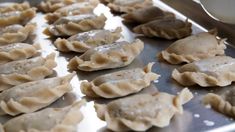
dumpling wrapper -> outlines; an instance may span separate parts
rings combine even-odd
[[[120,97],[139,92],[141,90],[149,86],[152,81],[156,80],[161,76],[157,74],[150,71],[154,63],[149,63],[145,68],[141,69],[142,68],[137,68],[128,70],[124,70],[108,74],[102,75],[94,79],[93,81],[89,82],[82,82],[81,85],[81,89],[82,93],[89,97],[98,98],[96,97],[111,98],[115,98]]]
[[[37,54],[39,49],[41,49],[40,46],[40,44],[34,44],[34,45],[23,43],[15,43],[13,44],[6,45],[4,46],[0,46],[0,64],[4,64],[9,62],[12,61],[21,60],[26,59],[32,57]]]
[[[76,56],[69,61],[68,68],[71,70],[76,70],[78,69],[84,71],[94,71],[106,69],[110,69],[122,67],[129,65],[142,51],[144,48],[144,44],[141,40],[137,39],[131,43],[124,41],[106,45],[100,46],[89,50],[85,52],[85,53],[78,57]]]
[[[126,13],[134,11],[134,10],[150,6],[152,6],[153,3],[152,0],[106,0],[104,1],[108,3],[108,7],[110,8],[112,12],[119,13]]]
[[[121,31],[122,31],[121,27],[119,27],[114,30],[92,30],[87,32],[79,33],[67,39],[63,39],[59,38],[54,43],[58,50],[64,52],[68,52],[72,51],[76,52],[83,53],[92,48],[94,48],[102,45],[109,44],[113,43],[121,37]]]
[[[34,8],[30,8],[22,11],[14,11],[3,13],[0,14],[0,27],[8,26],[14,24],[19,24],[24,25],[28,23],[36,14],[36,9]]]
[[[0,95],[0,115],[8,114],[14,116],[15,116],[22,113],[31,113],[43,108],[49,105],[55,101],[66,93],[72,90],[72,88],[70,84],[70,81],[76,73],[73,73],[63,77],[56,77],[42,80],[25,83],[11,88],[3,91]]]
[[[33,81],[44,79],[45,77],[50,75],[53,74],[53,68],[56,68],[55,55],[56,54],[52,53],[45,58],[41,57],[42,56],[29,59],[17,61],[13,61],[2,65],[0,65],[0,91],[2,91],[10,88],[17,85],[28,82]]]
[[[193,98],[193,94],[187,89],[183,89],[178,95],[172,95],[167,93],[161,92],[152,95],[150,94],[139,94],[115,100],[111,102],[106,105],[95,104],[97,115],[100,119],[107,122],[107,128],[113,131],[145,131],[153,126],[160,127],[165,127],[169,125],[171,119],[174,115],[178,113],[183,114],[183,109],[182,105],[189,101]]]
[[[208,104],[212,106],[212,108],[221,113],[234,118],[235,116],[235,97],[234,99],[235,91],[235,87],[227,89],[224,93],[223,91],[223,93],[218,95],[219,94],[210,93],[206,94],[203,98],[203,103],[208,105]]]
[[[8,121],[3,125],[1,125],[0,130],[1,132],[53,132],[75,132],[77,131],[76,127],[79,122],[83,119],[83,115],[80,110],[80,108],[86,103],[83,99],[69,106],[67,106],[63,108],[47,108],[34,113],[23,114]],[[2,127],[2,131],[1,130]]]
[[[36,24],[28,24],[25,26],[24,26],[17,24],[13,24],[15,25],[11,25],[6,27],[0,28],[0,46],[3,45],[15,43],[18,43],[26,41],[30,36],[31,35],[33,34],[36,29]]]
[[[49,23],[53,23],[54,22],[60,18],[66,16],[71,16],[75,15],[84,14],[93,13],[94,8],[98,5],[99,1],[97,0],[91,0],[89,1],[77,3],[72,4],[64,7],[60,8],[54,12],[52,13],[48,13],[45,18],[46,18],[46,21],[47,19]]]
[[[82,2],[87,1],[89,0],[46,0],[42,1],[38,6],[38,9],[43,12],[46,13],[53,12],[60,8],[73,4],[77,2]]]
[[[150,7],[141,8],[133,11],[133,12],[128,13],[123,15],[122,17],[124,18],[124,22],[129,23],[143,23],[141,24],[145,23],[155,20],[169,18],[175,18],[175,15],[173,13],[164,11],[159,8],[154,6],[150,6]]]
[[[226,48],[225,42],[224,44],[225,39],[217,39],[216,36],[217,34],[215,30],[210,30],[212,31],[199,33],[198,34],[187,37],[188,38],[181,39],[177,41],[170,45],[167,49],[162,51],[158,56],[158,57],[160,60],[164,60],[170,63],[171,64],[190,63],[194,61],[197,61],[205,58],[212,57],[218,55],[224,55],[224,51]]]
[[[51,25],[44,30],[44,34],[48,35],[49,36],[71,36],[81,32],[89,31],[95,29],[101,29],[104,27],[106,19],[107,19],[104,15],[104,14],[99,15],[101,16],[97,16],[93,14],[81,14],[83,15],[79,15],[62,17],[55,22],[53,23],[55,24]]]
[[[167,18],[166,19],[154,20],[144,24],[138,26],[133,29],[134,32],[139,34],[143,34],[144,36],[151,37],[155,37],[164,38],[169,40],[176,39],[180,39],[188,36],[191,35],[192,30],[191,27],[193,25],[186,20],[185,22],[181,20],[177,19]]]
[[[6,6],[2,7],[0,5],[0,13],[4,13],[14,11],[22,11],[30,8],[30,7],[29,3],[25,1],[26,2],[20,3],[12,3],[8,4],[7,2]]]
[[[182,67],[173,70],[172,76],[176,81],[182,85],[187,86],[189,86],[197,84],[203,87],[218,86],[225,86],[230,85],[234,80],[235,82],[235,59],[231,57],[227,56],[214,56],[216,57],[212,57],[193,62],[182,66]]]

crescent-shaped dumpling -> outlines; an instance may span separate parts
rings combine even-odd
[[[22,11],[30,8],[30,7],[29,3],[25,1],[26,2],[20,3],[8,3],[4,6],[0,5],[0,13],[4,13],[14,11]]]
[[[188,36],[191,35],[192,30],[191,27],[193,25],[186,20],[185,22],[181,20],[178,19],[166,18],[165,19],[155,20],[149,22],[138,26],[133,29],[134,32],[140,34],[142,34],[148,37],[157,37],[164,38],[169,40],[174,39],[180,39]]]
[[[75,73],[62,77],[57,77],[36,81],[30,82],[15,86],[0,93],[0,115],[8,114],[13,116],[17,115],[21,113],[31,113],[36,111],[49,105],[55,101],[66,93],[72,90],[70,83],[69,83],[71,79],[75,76]]]
[[[30,8],[22,11],[12,11],[4,13],[0,13],[0,27],[8,26],[14,24],[19,24],[24,25],[28,23],[36,14],[36,9],[34,8]]]
[[[218,86],[225,86],[230,85],[234,80],[235,82],[235,59],[231,57],[227,56],[214,56],[216,57],[212,57],[193,62],[185,65],[173,71],[172,76],[176,81],[185,86],[189,86],[197,84],[203,87]]]
[[[84,71],[94,71],[106,69],[110,69],[127,66],[128,65],[139,55],[144,48],[144,43],[140,40],[138,39],[130,43],[125,41],[118,42],[111,44],[101,46],[91,49],[87,51],[82,55],[78,57],[76,56],[69,61],[68,68],[71,70],[76,70],[78,69]]]
[[[40,44],[34,44],[34,45],[23,43],[16,43],[7,45],[3,46],[0,46],[0,64],[4,64],[11,61],[21,60],[29,58],[37,54],[39,49],[40,49]]]
[[[113,98],[120,97],[139,92],[141,90],[149,86],[151,82],[159,78],[160,75],[159,75],[150,71],[154,63],[149,63],[145,68],[141,69],[142,68],[137,68],[128,70],[124,70],[108,74],[102,75],[96,78],[93,81],[89,82],[82,82],[81,85],[81,90],[86,96],[95,98],[98,97],[109,98]]]
[[[145,23],[155,20],[169,18],[175,18],[175,15],[173,13],[164,11],[159,8],[154,6],[150,6],[150,7],[141,8],[133,11],[133,12],[128,13],[123,15],[122,17],[124,18],[124,22],[129,23],[143,23],[141,24]]]
[[[167,49],[162,51],[158,56],[158,57],[160,60],[164,60],[172,64],[188,63],[202,59],[215,56],[218,55],[224,55],[224,51],[226,48],[226,46],[224,42],[225,39],[218,39],[216,38],[217,32],[216,34],[215,30],[210,30],[212,31],[199,33],[177,41],[170,45]]]
[[[6,27],[0,28],[0,46],[3,45],[15,43],[18,43],[26,41],[34,32],[36,28],[36,24],[28,24],[25,26],[24,26],[17,24],[13,24],[15,25],[11,25]]]
[[[87,32],[79,33],[67,39],[63,39],[59,38],[54,43],[58,50],[64,52],[74,51],[75,52],[83,53],[92,48],[94,48],[102,45],[109,44],[113,43],[121,37],[121,31],[122,31],[121,27],[119,27],[114,30],[92,30]]]
[[[53,72],[53,68],[56,67],[55,56],[55,54],[53,53],[44,58],[40,56],[41,57],[36,57],[34,58],[16,61],[14,61],[1,65],[0,66],[0,91],[2,91],[17,85],[28,82],[33,81],[44,79],[47,76],[51,75]]]
[[[2,127],[2,132],[76,132],[77,130],[77,124],[83,119],[83,115],[80,110],[80,109],[85,103],[84,99],[69,106],[67,106],[63,108],[47,108],[34,113],[32,113],[24,114],[9,120],[5,124],[0,126],[0,131]]]
[[[93,13],[94,8],[98,5],[99,1],[97,0],[91,0],[88,2],[89,1],[85,2],[76,3],[60,8],[54,12],[52,13],[48,13],[45,18],[46,18],[46,21],[47,19],[49,23],[53,23],[54,22],[60,18],[65,16],[69,16],[83,14]]]
[[[70,36],[74,35],[78,33],[92,30],[97,29],[101,29],[104,27],[106,19],[106,18],[103,13],[99,16],[97,16],[93,14],[81,14],[83,15],[79,15],[62,17],[56,21],[55,21],[53,25],[51,25],[44,30],[44,34],[48,35],[49,36]]]
[[[183,114],[183,109],[182,105],[190,101],[193,97],[192,93],[188,89],[184,89],[177,95],[172,95],[167,93],[159,92],[153,95],[149,94],[140,94],[119,99],[112,101],[106,105],[95,104],[97,115],[100,119],[107,122],[107,128],[113,131],[145,131],[153,126],[161,127],[165,127],[169,125],[172,118],[175,114],[179,113]]]

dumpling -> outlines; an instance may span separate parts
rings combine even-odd
[[[85,0],[46,0],[42,1],[38,6],[38,9],[41,11],[46,12],[44,13],[53,12],[60,8],[73,4],[73,3],[87,1]]]
[[[172,74],[172,77],[178,82],[182,85],[187,86],[189,86],[197,84],[203,87],[218,86],[225,86],[230,85],[234,80],[235,82],[235,59],[231,57],[227,56],[215,56],[217,57],[212,57],[205,59],[204,59],[197,61],[184,65],[178,69],[175,69]]]
[[[157,7],[153,6],[148,6],[150,7],[141,8],[137,10],[134,10],[134,11],[123,15],[122,17],[124,18],[124,22],[131,23],[145,23],[155,20],[169,18],[175,18],[175,15],[174,14],[170,12],[166,12]]]
[[[121,27],[119,27],[114,30],[92,30],[87,32],[79,33],[67,39],[63,39],[59,38],[54,43],[58,50],[63,52],[67,52],[71,51],[83,53],[92,48],[107,44],[109,44],[113,43],[121,37],[121,31],[122,31]]]
[[[93,81],[89,82],[82,82],[81,85],[81,92],[90,97],[97,98],[95,97],[112,98],[120,97],[139,92],[141,90],[149,86],[151,82],[159,78],[159,75],[150,71],[154,63],[149,63],[145,68],[141,69],[142,68],[137,68],[128,70],[124,70],[108,74],[103,75],[96,78]]]
[[[3,91],[0,95],[0,115],[8,114],[13,116],[17,115],[21,113],[31,113],[36,111],[49,105],[55,101],[66,93],[72,90],[70,83],[69,84],[70,81],[76,73],[75,73],[62,77],[56,77],[42,80],[25,83],[11,88]]]
[[[226,48],[225,42],[224,44],[225,39],[218,39],[216,38],[217,32],[216,34],[215,30],[210,30],[212,31],[199,33],[198,34],[190,36],[186,38],[179,40],[175,42],[171,45],[165,50],[161,52],[158,56],[159,59],[161,60],[165,60],[170,63],[173,64],[188,63],[202,59],[215,56],[218,55],[224,55],[224,51]]]
[[[36,14],[36,9],[34,8],[30,8],[22,11],[13,11],[4,13],[0,13],[0,27],[6,26],[14,24],[19,24],[24,25],[28,23]]]
[[[14,118],[8,121],[2,126],[2,130],[1,132],[50,132],[75,132],[77,131],[76,127],[79,122],[83,119],[83,116],[80,110],[80,109],[85,103],[84,99],[80,101],[76,102],[73,105],[62,108],[47,108],[34,113],[23,114],[23,115]]]
[[[147,6],[151,6],[153,4],[152,1],[153,0],[106,0],[104,1],[108,2],[108,6],[111,10],[112,12],[119,13],[126,13],[131,12],[137,9],[147,7]]]
[[[0,9],[0,13],[4,13],[12,11],[22,11],[30,8],[30,6],[28,2],[25,2],[21,3],[17,3],[5,4],[7,5],[2,7],[1,5]]]
[[[169,40],[174,39],[180,39],[189,36],[191,33],[192,31],[191,26],[193,25],[186,20],[186,22],[184,22],[178,19],[166,18],[167,19],[154,20],[149,22],[145,24],[140,25],[136,27],[133,29],[135,33],[142,34],[148,37],[157,37],[164,38]]]
[[[75,15],[84,14],[93,13],[93,9],[98,5],[99,1],[97,0],[92,0],[88,2],[85,2],[75,3],[61,8],[52,13],[48,13],[45,18],[46,18],[46,21],[47,19],[49,23],[53,23],[54,22],[60,18],[66,16],[71,16]]]
[[[234,118],[235,116],[235,97],[234,99],[235,91],[235,87],[227,89],[225,92],[224,92],[218,95],[219,94],[209,93],[203,97],[203,102],[204,104],[208,104],[212,106],[212,108],[213,108],[219,112]]]
[[[131,43],[129,43],[125,41],[118,42],[111,44],[101,46],[91,49],[87,51],[82,55],[78,57],[76,56],[69,61],[68,68],[71,70],[76,70],[78,69],[84,71],[94,71],[106,69],[110,69],[114,68],[123,67],[129,65],[141,52],[144,48],[144,44],[141,40],[137,39]]]
[[[101,29],[104,27],[106,19],[106,18],[103,13],[99,16],[97,16],[93,14],[81,14],[83,15],[79,15],[62,17],[55,22],[53,23],[55,24],[51,25],[44,30],[44,34],[48,35],[49,36],[71,36],[81,32],[89,31],[95,29]]]
[[[171,119],[174,115],[178,113],[183,114],[183,109],[182,105],[190,101],[193,97],[192,93],[188,89],[184,89],[177,95],[173,95],[166,93],[160,92],[153,94],[140,94],[136,95],[115,100],[111,102],[106,105],[95,104],[97,115],[101,120],[105,120],[107,123],[107,128],[113,131],[145,131],[153,126],[160,127],[165,127],[169,125]]]
[[[7,45],[3,46],[0,46],[0,64],[2,64],[12,61],[26,59],[31,57],[37,54],[39,49],[40,49],[40,44],[34,44],[34,45],[23,43],[16,43]]]
[[[24,26],[17,24],[13,24],[15,25],[11,25],[3,28],[0,28],[0,45],[4,45],[13,43],[17,43],[26,41],[30,36],[31,35],[33,34],[36,28],[36,24],[28,24],[25,26]]]
[[[28,82],[33,81],[44,79],[47,76],[51,75],[53,72],[53,68],[56,67],[56,63],[54,59],[55,59],[55,55],[56,54],[52,53],[45,58],[41,57],[42,56],[29,59],[17,61],[13,61],[2,65],[0,65],[0,91],[13,87],[13,86]]]

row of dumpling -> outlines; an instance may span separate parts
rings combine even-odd
[[[167,11],[163,11],[163,10],[155,6],[153,6],[153,4],[152,0],[102,0],[102,2],[108,4],[106,5],[112,9],[110,10],[116,13],[120,13],[124,20],[124,23],[137,25],[137,26],[133,28],[133,32],[137,33],[138,34],[143,34],[144,36],[151,37],[157,37],[167,39],[169,40],[174,39],[180,39],[186,37],[190,35],[192,31],[191,26],[192,24],[187,21],[189,20],[183,21],[175,18],[175,15],[172,13]]]
[[[72,90],[71,86],[69,83],[72,78],[75,74],[71,74],[64,77],[57,77],[45,79],[47,77],[53,74],[53,68],[56,67],[55,54],[53,53],[45,57],[39,56],[40,44],[29,44],[32,40],[31,36],[33,36],[36,28],[36,24],[28,23],[36,14],[35,12],[35,8],[31,8],[28,2],[21,3],[1,4],[0,13],[0,87],[0,115],[10,115],[14,117],[2,125],[0,123],[0,132],[7,132],[52,130],[55,131],[74,131],[76,128],[76,124],[83,118],[79,110],[84,101],[74,103],[73,105],[63,108],[50,108],[39,110],[54,102],[66,93]],[[37,126],[40,122],[41,126]],[[75,120],[69,120],[72,118]],[[41,111],[34,112],[38,110]],[[72,117],[76,116],[76,118]]]

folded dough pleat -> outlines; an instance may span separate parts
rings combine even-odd
[[[49,36],[71,36],[81,32],[89,31],[95,29],[101,29],[104,27],[106,19],[107,19],[104,15],[104,14],[99,15],[101,16],[97,16],[93,14],[83,14],[81,15],[62,17],[56,21],[53,25],[51,25],[44,30],[44,34],[48,35]]]
[[[85,100],[81,100],[69,106],[67,106],[63,108],[48,108],[41,110],[37,112],[25,114],[22,115],[14,118],[8,121],[3,125],[2,126],[2,130],[1,132],[48,132],[75,132],[77,131],[76,126],[83,118],[83,114],[81,113],[80,109],[86,102]]]
[[[29,59],[17,61],[10,62],[2,65],[0,65],[0,91],[2,91],[17,85],[28,82],[33,81],[44,79],[46,77],[52,74],[53,74],[53,68],[57,67],[56,66],[55,57],[55,53],[52,53],[45,58],[41,57],[42,56]]]
[[[164,11],[159,8],[155,6],[151,6],[143,8],[142,8],[135,10],[132,12],[122,15],[123,19],[124,17],[124,22],[129,23],[143,23],[141,24],[145,23],[155,20],[169,18],[175,18],[175,15],[173,13]]]
[[[154,20],[144,24],[138,26],[133,29],[134,32],[140,34],[142,34],[148,37],[157,37],[164,38],[169,40],[176,39],[180,39],[188,36],[191,35],[192,30],[191,28],[192,24],[187,21],[189,20],[183,21],[178,19],[166,18],[167,19]]]
[[[97,0],[90,0],[90,1],[75,3],[61,8],[52,13],[48,13],[45,18],[49,23],[53,23],[54,22],[60,18],[65,16],[69,16],[83,14],[93,13],[94,8],[98,5],[99,1]]]
[[[30,6],[28,2],[26,1],[22,3],[14,3],[4,6],[6,7],[1,7],[0,9],[0,13],[4,13],[12,11],[22,11],[30,8]]]
[[[77,34],[67,39],[63,39],[59,38],[54,43],[58,50],[64,52],[74,51],[75,52],[83,53],[92,48],[107,44],[111,44],[113,43],[121,37],[121,31],[122,31],[121,27],[119,27],[114,30],[92,30],[90,31]]]
[[[113,98],[120,97],[139,92],[141,90],[149,86],[151,82],[159,78],[160,75],[159,75],[150,71],[154,63],[149,63],[144,69],[139,68],[127,70],[124,70],[108,74],[102,75],[94,79],[93,81],[89,82],[82,82],[81,85],[81,92],[90,97],[94,97]]]
[[[235,116],[235,105],[234,100],[235,88],[233,87],[234,88],[230,88],[226,90],[226,91],[221,94],[217,94],[211,93],[206,94],[203,98],[203,102],[204,104],[208,104],[212,106],[212,108],[221,113],[234,118]]]
[[[230,85],[234,80],[235,82],[235,59],[231,57],[227,56],[214,56],[216,57],[212,57],[205,59],[204,59],[187,64],[177,69],[174,69],[172,73],[172,77],[179,83],[182,85],[187,86],[195,85],[197,84],[203,87],[220,86],[225,86]]]
[[[25,26],[24,27],[20,25],[16,24],[15,25],[11,25],[6,27],[2,29],[0,29],[0,46],[3,45],[15,43],[18,43],[23,42],[29,38],[35,30],[36,28],[36,24],[28,24]]]
[[[70,81],[76,73],[73,73],[63,77],[56,77],[43,80],[25,83],[11,88],[3,91],[0,95],[0,115],[8,114],[13,116],[17,115],[21,113],[31,113],[45,107],[49,105],[55,101],[66,93],[72,90],[70,83],[69,84]]]
[[[76,70],[78,69],[84,71],[94,71],[106,69],[110,69],[127,66],[128,65],[141,53],[144,48],[144,43],[140,40],[138,39],[130,43],[125,41],[115,43],[101,46],[91,49],[87,51],[82,55],[78,57],[76,56],[69,61],[68,68],[71,70]]]
[[[24,25],[28,23],[36,14],[36,8],[31,8],[21,11],[13,11],[0,14],[0,27],[6,26],[14,24],[19,24]]]
[[[158,53],[158,57],[160,60],[164,60],[172,64],[188,63],[206,58],[211,57],[218,55],[224,55],[224,51],[226,48],[225,42],[224,44],[225,39],[218,39],[216,38],[217,32],[216,30],[211,30],[208,32],[204,32],[196,34],[180,40],[178,40],[172,44],[165,50],[163,50],[159,55]]]
[[[117,13],[128,13],[134,11],[134,10],[150,6],[152,6],[153,3],[152,0],[103,0],[108,3],[108,7],[110,8],[112,12]]]
[[[145,131],[153,126],[160,127],[165,127],[169,125],[172,117],[177,113],[183,113],[183,109],[182,105],[189,101],[193,98],[193,94],[187,89],[183,89],[178,95],[173,95],[166,93],[160,92],[152,95],[150,94],[140,94],[119,99],[112,101],[106,105],[95,104],[95,108],[98,116],[101,120],[107,121],[107,128],[113,131]]]
[[[21,60],[29,58],[37,54],[39,49],[41,49],[40,46],[40,44],[34,44],[34,45],[23,43],[16,43],[7,45],[3,46],[0,46],[0,64],[4,64],[9,62],[12,61]]]

